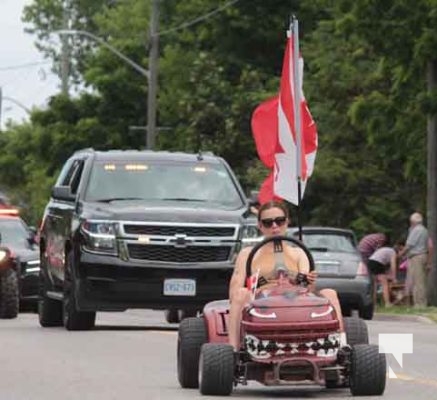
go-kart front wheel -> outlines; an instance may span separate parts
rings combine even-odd
[[[384,393],[386,382],[386,358],[384,353],[379,353],[379,349],[377,345],[360,344],[352,347],[350,371],[349,380],[350,378],[350,389],[353,396],[374,396],[381,395]]]
[[[235,370],[234,365],[234,354],[233,347],[227,344],[207,343],[202,346],[199,364],[199,369],[200,391],[202,395],[212,395],[227,396],[231,394],[233,389],[234,377]]]
[[[182,321],[179,326],[177,348],[177,366],[178,380],[182,388],[199,388],[199,358],[202,345],[207,341],[207,336],[204,318],[202,316],[197,318],[187,318]]]

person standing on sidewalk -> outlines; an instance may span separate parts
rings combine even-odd
[[[427,307],[426,288],[426,284],[428,265],[428,259],[429,243],[428,232],[423,223],[423,216],[419,213],[415,212],[410,217],[410,226],[404,249],[400,252],[399,256],[406,254],[408,260],[407,279],[410,283],[412,288],[413,302],[415,307]]]

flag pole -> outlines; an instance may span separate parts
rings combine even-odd
[[[296,168],[297,174],[296,178],[297,180],[298,195],[297,210],[297,217],[299,240],[302,240],[302,222],[301,207],[302,189],[301,185],[302,173],[302,147],[301,112],[301,79],[300,74],[299,51],[299,28],[298,21],[294,15],[291,17],[290,30],[292,32],[293,44],[293,53],[292,57],[293,61],[294,101],[294,109],[296,136],[296,143],[297,149],[296,160],[297,164]]]

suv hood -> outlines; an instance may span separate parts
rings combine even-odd
[[[188,203],[181,206],[180,204],[166,203],[164,207],[162,202],[152,204],[148,203],[128,202],[125,201],[121,202],[112,202],[111,204],[93,203],[88,203],[83,210],[82,216],[87,219],[105,219],[119,221],[123,220],[128,221],[132,221],[193,223],[241,223],[244,213],[248,210],[244,207],[234,210],[230,210],[206,207],[202,204],[198,204]]]

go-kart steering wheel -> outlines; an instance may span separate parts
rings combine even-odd
[[[253,248],[250,252],[246,262],[246,276],[245,283],[251,275],[252,262],[257,251],[262,247],[271,242],[274,242],[275,247],[278,246],[278,247],[282,246],[281,241],[287,241],[293,243],[304,251],[308,259],[309,263],[309,270],[313,271],[315,268],[314,260],[310,252],[306,246],[300,241],[291,237],[285,236],[275,236],[264,239],[253,247]],[[304,281],[307,282],[305,277]]]

